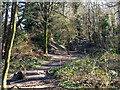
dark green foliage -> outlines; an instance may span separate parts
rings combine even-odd
[[[39,29],[43,29],[43,25],[42,27],[43,22],[41,21],[41,17],[40,13],[37,12],[39,12],[39,8],[37,4],[38,3],[29,3],[29,5],[30,6],[26,7],[26,12],[25,21],[23,22],[24,26],[25,24],[24,29],[28,31],[26,32],[30,32],[28,33],[33,32],[34,33],[35,32]],[[32,8],[31,9],[31,7],[32,7]]]
[[[36,35],[32,37],[31,38],[31,39],[33,43],[36,47],[41,48],[43,49],[44,47],[44,35],[40,33],[36,33]]]

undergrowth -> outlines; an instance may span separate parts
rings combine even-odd
[[[20,60],[18,59],[12,59],[10,63],[9,73],[10,72],[16,72],[22,70],[22,71],[27,70],[33,70],[40,67],[42,62],[45,61],[49,61],[50,59],[45,58],[47,59],[29,59],[25,58]],[[3,70],[4,65],[3,63],[2,68]],[[4,64],[4,59],[3,62]]]
[[[52,68],[50,71],[50,75],[56,78],[56,80],[59,86],[61,86],[65,88],[75,88],[73,89],[80,88],[120,88],[120,75],[119,77],[120,71],[119,62],[115,61],[115,60],[115,58],[118,59],[115,54],[109,54],[105,53],[98,57],[90,58],[90,56],[84,56],[78,60],[69,62],[64,65],[64,66],[57,68]],[[112,60],[116,62],[112,62],[112,64],[110,66],[111,60]],[[115,66],[111,68],[111,66],[112,65],[114,65]],[[113,68],[115,67],[119,67],[117,69]]]

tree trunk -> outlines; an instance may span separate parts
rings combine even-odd
[[[6,12],[5,19],[4,28],[4,32],[2,42],[2,56],[4,57],[5,46],[6,40],[7,31],[7,27],[8,15],[9,6],[9,2],[7,2],[6,5]]]
[[[2,27],[1,23],[2,25],[2,2],[0,0],[0,61],[1,63],[2,62],[2,58],[1,54],[2,55],[1,53],[2,49],[1,51],[1,46],[2,36],[1,35]],[[1,64],[0,62],[0,69],[1,69],[2,65]],[[1,78],[1,74],[0,72],[0,76]],[[0,84],[1,86],[1,81]]]
[[[14,36],[15,38],[16,26],[16,22],[17,14],[18,4],[18,0],[17,1],[15,4],[15,8],[14,11],[15,9],[14,14],[14,19],[13,17],[14,21],[13,19],[13,25],[12,32],[9,43],[10,43],[10,46],[8,48],[8,52],[6,52],[5,62],[3,71],[2,76],[2,83],[1,88],[3,89],[7,88],[7,76],[9,68],[10,58],[12,48],[13,44]]]
[[[2,24],[1,26],[2,22],[2,2],[0,0],[0,62],[2,62],[2,58],[1,54],[2,56],[1,50],[2,52],[1,48],[2,50],[1,44],[2,38],[1,34],[2,28]],[[2,77],[1,73],[2,74],[0,70],[0,80],[1,81],[1,75]],[[0,63],[0,68],[1,70],[2,64],[2,63]],[[1,83],[0,81],[0,85],[1,85]],[[1,87],[0,88],[1,90]]]
[[[5,46],[5,49],[4,58],[6,57],[6,53],[9,51],[7,51],[8,49],[10,38],[8,37],[11,37],[12,28],[14,15],[15,2],[13,2],[12,5],[11,13],[11,17],[9,29],[7,35]]]
[[[48,27],[47,29],[48,18],[47,15],[48,17],[47,13],[48,15],[47,11],[48,12],[47,8],[47,4],[45,4],[44,11],[44,53],[47,54],[48,54]]]
[[[119,21],[118,24],[119,22],[118,27],[118,52],[120,55],[120,3],[119,1],[118,10],[118,15]]]
[[[47,25],[47,21],[45,21],[44,24],[44,53],[47,54],[48,54],[48,50],[47,46],[48,42],[47,43],[48,39],[48,32]]]

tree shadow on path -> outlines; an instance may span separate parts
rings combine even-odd
[[[73,60],[77,60],[78,56],[81,56],[81,53],[75,52],[71,52],[71,55],[63,54],[65,53],[57,54],[49,54],[52,56],[50,61],[44,61],[39,68],[35,69],[36,70],[31,70],[27,71],[26,76],[26,78],[22,80],[16,81],[10,81],[12,80],[8,79],[8,88],[11,88],[15,86],[16,85],[20,88],[45,88],[43,89],[49,88],[53,88],[53,89],[57,88],[58,89],[62,87],[58,87],[55,81],[55,78],[51,77],[47,72],[51,69],[49,68],[56,67],[60,67],[66,63],[71,61]]]

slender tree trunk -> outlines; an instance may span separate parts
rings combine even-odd
[[[118,10],[118,15],[119,21],[118,24],[119,22],[118,27],[118,52],[120,55],[120,3],[119,1]]]
[[[48,12],[47,8],[48,10],[47,5],[45,2],[44,13],[44,53],[47,54],[48,54],[48,30],[47,26],[48,22],[48,13],[46,12]]]
[[[9,29],[7,35],[5,46],[5,50],[4,57],[6,57],[6,53],[9,51],[7,51],[8,49],[10,38],[8,37],[11,37],[12,28],[14,15],[15,2],[13,2],[12,5],[11,13],[11,17]]]
[[[7,2],[6,5],[6,13],[4,26],[4,32],[2,42],[2,56],[4,57],[5,46],[6,40],[7,31],[7,27],[8,15],[9,6],[9,2]]]
[[[1,52],[2,50],[1,49],[3,48],[1,47],[2,45],[1,46],[2,36],[1,37],[2,25],[1,26],[2,22],[1,21],[2,21],[2,2],[0,1],[0,62],[2,62],[2,56],[1,56],[2,55]],[[1,63],[0,63],[0,70],[2,66]],[[1,77],[1,72],[0,72],[0,77]],[[1,85],[1,82],[0,82],[0,85]],[[0,80],[0,81],[2,81]]]
[[[2,5],[2,2],[0,1],[0,71],[1,69],[2,65],[1,61],[2,63],[2,58],[1,54],[2,56],[1,50],[2,52],[2,48],[1,45],[2,47],[1,43],[2,39],[1,33],[2,29],[2,24],[1,26],[2,22],[2,7],[1,9]],[[0,86],[1,84],[1,79],[2,75],[1,70],[0,72]],[[1,86],[0,89],[1,90]]]
[[[48,19],[49,19],[51,12],[54,9],[52,8],[53,3],[50,4],[50,2],[43,2],[43,3],[40,3],[40,10],[42,10],[40,11],[43,18],[44,19],[44,54],[48,54],[48,41],[49,39],[48,39]],[[41,11],[42,11],[42,12]]]
[[[48,42],[48,34],[47,23],[47,19],[44,23],[44,53],[47,54],[48,54],[48,50],[47,46]]]
[[[15,38],[16,26],[16,22],[17,14],[18,4],[18,0],[17,1],[15,4],[15,7],[14,11],[15,9],[14,14],[14,19],[13,17],[14,21],[13,19],[13,25],[12,32],[9,43],[10,43],[9,47],[8,48],[8,52],[5,53],[8,55],[6,55],[4,67],[2,75],[2,83],[1,88],[3,89],[7,88],[7,76],[9,68],[10,58],[12,48],[13,44],[14,36]]]

